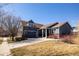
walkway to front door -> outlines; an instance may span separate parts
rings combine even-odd
[[[41,38],[27,38],[29,39],[18,42],[13,43],[9,43],[10,49],[11,49],[23,46],[29,45],[41,42],[49,40],[53,40],[53,39]]]
[[[9,56],[11,54],[9,44],[8,46],[7,38],[3,38],[3,41],[1,45],[0,46],[0,56]]]
[[[16,42],[12,43],[9,43],[8,45],[7,38],[2,38],[4,39],[2,44],[0,46],[0,56],[10,56],[11,54],[10,49],[11,49],[24,46],[29,45],[30,45],[41,42],[49,40],[59,40],[57,39],[44,38],[46,37],[42,38],[29,38],[26,40]]]

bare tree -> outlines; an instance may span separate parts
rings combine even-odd
[[[19,27],[20,27],[20,20],[21,18],[9,15],[5,15],[7,16],[4,16],[1,22],[2,22],[2,24],[3,28],[7,30],[9,34],[9,35],[12,39],[14,42],[14,37],[17,35]]]
[[[12,15],[8,14],[8,12],[3,11],[5,10],[0,9],[0,27],[6,30],[9,34],[9,35],[12,39],[14,42],[14,38],[17,34],[20,27],[20,22],[21,18],[20,17],[16,17]]]

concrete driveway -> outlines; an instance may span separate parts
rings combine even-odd
[[[34,44],[40,42],[46,41],[49,40],[53,40],[53,39],[41,38],[27,38],[29,39],[25,40],[13,43],[9,43],[9,45],[10,49],[11,49],[23,46]],[[55,38],[54,40],[56,40]]]

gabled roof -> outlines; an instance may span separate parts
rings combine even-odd
[[[58,24],[58,22],[54,22],[56,23],[52,23],[45,25],[44,25],[39,29],[45,29],[49,27],[54,26]]]
[[[32,20],[30,20],[26,23],[34,23],[34,21]]]
[[[39,29],[44,25],[36,23],[35,23],[33,27]]]
[[[38,28],[38,29],[44,25],[38,23],[34,23],[33,26],[34,28]],[[21,20],[22,26],[27,26],[27,23],[30,22],[32,22],[32,20],[28,21],[28,22],[23,20]]]
[[[22,26],[26,26],[27,24],[27,22],[23,20],[19,21],[22,23]]]
[[[60,27],[64,25],[64,24],[68,24],[70,26],[71,30],[72,28],[69,24],[68,22],[61,23],[55,22],[57,23],[51,23],[43,26],[39,29],[44,29],[52,27],[53,28]]]
[[[57,25],[53,26],[53,28],[58,27],[60,27],[64,25],[65,24],[67,24],[71,27],[68,22],[63,22],[65,23],[58,23]]]
[[[58,27],[60,27],[66,23],[58,23],[57,25],[53,26],[53,28]]]

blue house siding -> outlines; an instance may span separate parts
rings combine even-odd
[[[60,35],[67,35],[71,34],[72,30],[69,24],[67,24],[69,23],[65,24],[59,28],[60,30],[59,29]]]
[[[23,28],[23,36],[24,36],[28,38],[33,38],[37,37],[36,33],[37,35],[37,29],[31,27],[27,27],[27,26]]]
[[[62,36],[63,35],[68,35],[72,33],[72,28],[67,21],[66,23],[58,24],[54,26],[51,27],[52,31],[53,30],[52,34],[49,34],[48,37],[57,37],[58,38]]]

